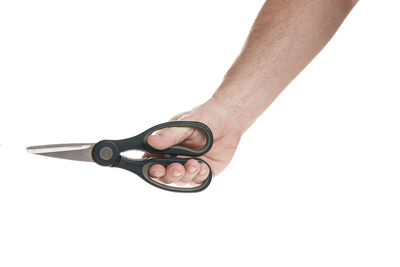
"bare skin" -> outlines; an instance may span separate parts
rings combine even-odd
[[[241,53],[227,73],[222,83],[214,94],[209,100],[192,110],[175,116],[170,120],[190,120],[203,122],[209,126],[213,132],[214,138],[214,145],[208,153],[201,157],[211,166],[214,176],[222,172],[232,159],[242,135],[251,125],[270,105],[283,90],[320,51],[332,37],[357,1],[353,0],[268,0],[261,9]],[[208,175],[208,168],[194,160],[189,160],[184,166],[178,163],[171,164],[166,168],[160,165],[154,165],[149,169],[150,176],[165,183],[188,184],[200,184]],[[196,130],[172,128],[161,131],[157,134],[149,137],[148,143],[155,148],[162,149],[178,144],[195,147],[204,142],[204,137]]]

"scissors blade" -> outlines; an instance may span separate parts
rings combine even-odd
[[[93,162],[92,155],[92,149],[95,144],[91,143],[74,143],[72,144],[61,144],[47,145],[35,146],[27,147],[27,151],[34,154],[52,157],[71,160],[82,161]]]

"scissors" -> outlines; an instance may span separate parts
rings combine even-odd
[[[130,138],[119,140],[105,140],[95,143],[84,143],[62,144],[35,146],[27,147],[27,151],[35,154],[52,157],[72,160],[94,162],[102,166],[121,168],[132,172],[140,177],[145,181],[152,185],[165,190],[176,192],[198,192],[203,190],[209,186],[212,178],[212,172],[210,166],[203,159],[195,158],[201,163],[205,163],[209,169],[209,175],[200,185],[188,186],[169,185],[150,178],[148,171],[151,166],[155,164],[160,164],[166,167],[170,164],[176,162],[184,164],[193,157],[201,156],[206,153],[211,149],[213,142],[213,136],[211,130],[203,123],[192,121],[173,121],[164,123],[154,126],[138,135]],[[178,145],[173,146],[164,150],[158,150],[150,146],[147,142],[147,138],[156,131],[169,127],[188,127],[197,129],[203,133],[206,139],[205,145],[199,149],[194,149]],[[152,154],[169,155],[169,158],[152,157],[134,160],[123,156],[121,153],[130,150],[138,150]],[[189,157],[177,157],[178,155],[183,156],[191,156]]]

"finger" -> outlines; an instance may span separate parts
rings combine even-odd
[[[142,157],[142,159],[151,158],[149,157],[158,158],[170,158],[171,156],[167,154],[158,154],[147,152],[145,152]]]
[[[180,180],[185,174],[185,169],[183,165],[179,163],[172,163],[167,167],[165,175],[161,178],[161,180],[162,182],[167,184],[174,183]]]
[[[144,159],[151,157],[160,157],[163,155],[151,153],[149,152],[145,152],[142,156],[143,160]]]
[[[149,136],[147,139],[147,143],[154,148],[160,150],[166,149],[174,145],[178,144],[182,142],[192,134],[194,129],[187,127],[169,127],[171,128],[166,128],[161,130],[154,134]]]
[[[149,169],[149,174],[150,178],[160,178],[164,176],[166,172],[166,171],[165,167],[159,164],[153,164]]]
[[[180,181],[183,185],[187,184],[195,178],[199,172],[201,168],[200,164],[197,160],[193,159],[190,159],[192,160],[188,160],[184,165],[185,169],[185,174],[180,180]]]
[[[209,173],[209,169],[207,165],[205,163],[201,163],[201,168],[197,175],[196,176],[192,181],[193,183],[198,184],[202,184],[204,180],[208,177]]]
[[[198,129],[194,129],[191,135],[190,134],[190,138],[185,139],[182,143],[182,145],[195,149],[199,149],[203,148],[206,144],[207,138],[204,131],[202,131]]]

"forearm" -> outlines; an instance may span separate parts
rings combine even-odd
[[[222,83],[213,96],[212,101],[217,101],[229,109],[239,124],[240,131],[244,132],[311,60],[320,51],[333,35],[356,2],[348,0],[268,0],[261,10],[253,26],[243,49],[241,53],[226,75]]]

